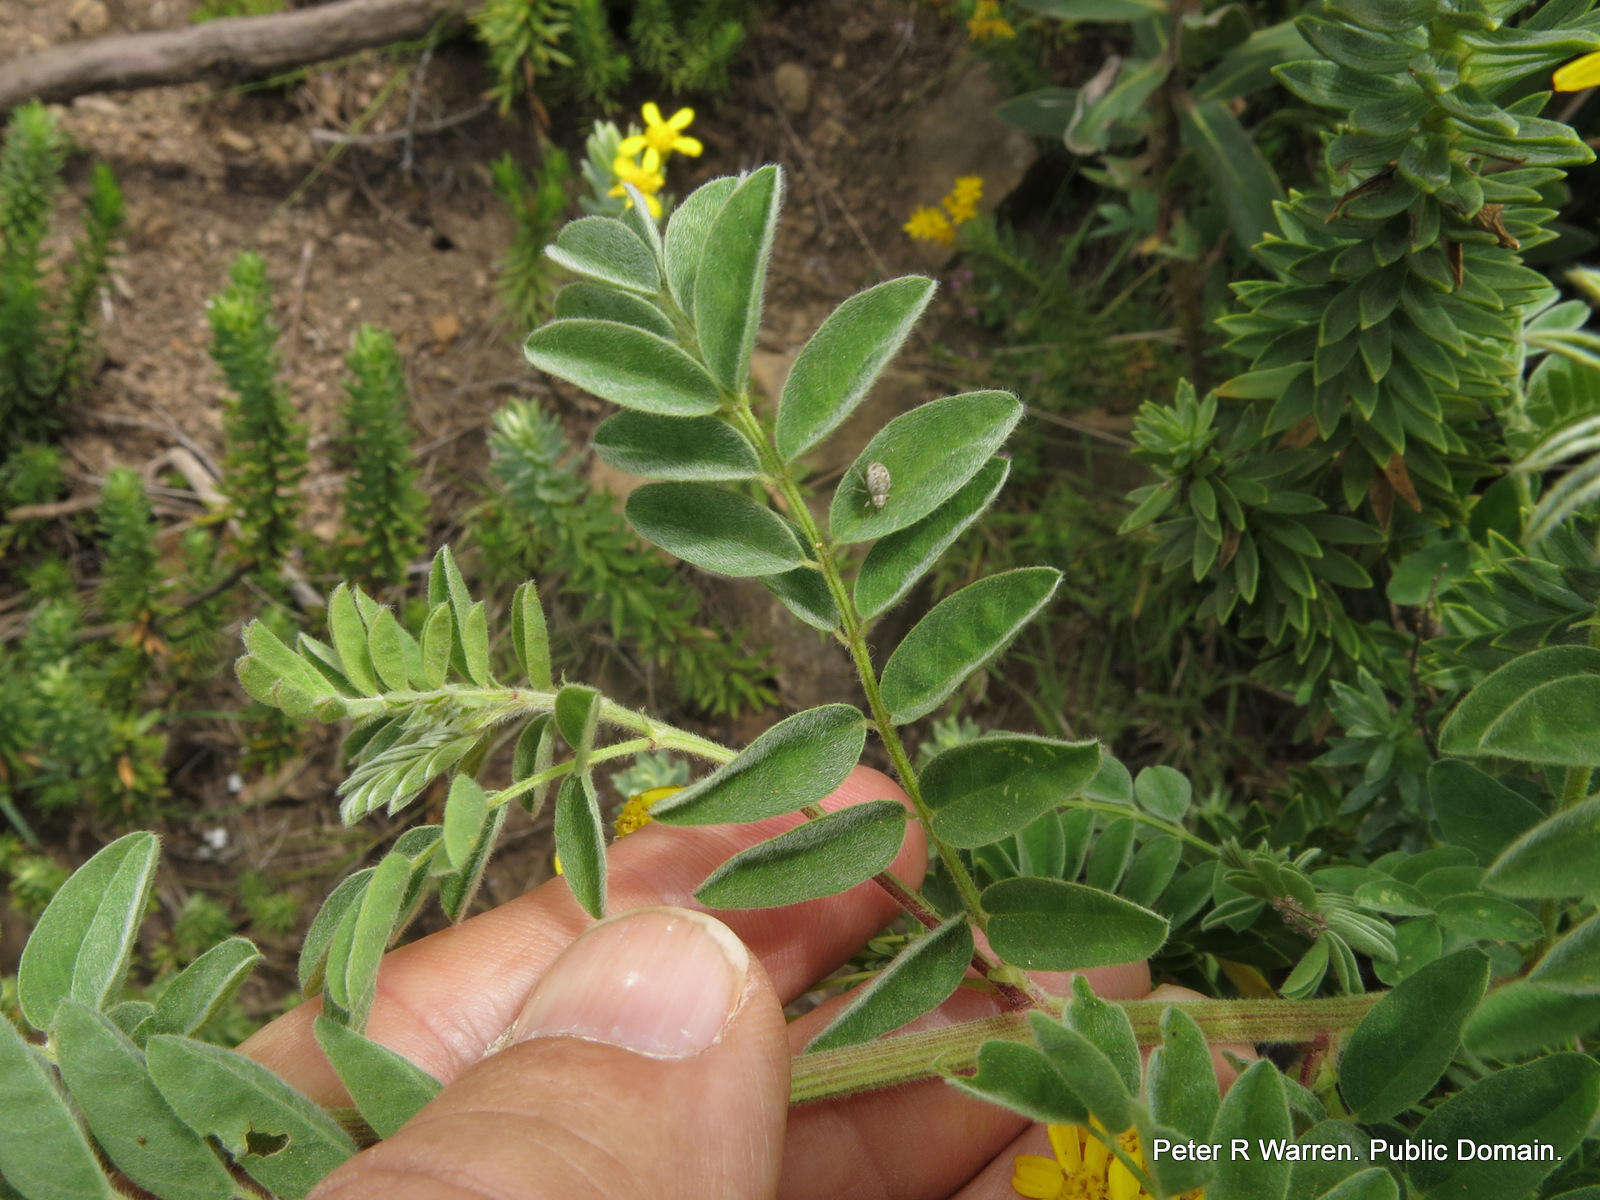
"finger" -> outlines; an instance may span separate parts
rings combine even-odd
[[[511,1045],[465,1072],[392,1137],[345,1163],[317,1188],[314,1200],[605,1200],[636,1196],[660,1200],[744,1200],[771,1195],[777,1177],[788,1091],[788,1050],[779,1000],[761,967],[727,927],[707,916],[681,909],[659,908],[631,912],[593,926],[556,959],[537,984],[511,1031]]]
[[[514,1020],[543,970],[590,922],[559,878],[485,914],[389,953],[380,972],[366,1033],[447,1083],[477,1061]],[[839,895],[778,909],[720,914],[759,959],[781,997],[790,1000],[847,959],[891,918],[897,907],[870,881]],[[804,820],[796,813],[748,825],[673,828],[651,825],[621,840],[611,849],[610,894],[613,911],[666,904],[700,909],[691,892],[727,857]],[[344,1092],[310,1034],[320,1003],[312,1000],[274,1021],[247,1040],[241,1049],[323,1104],[340,1104]],[[858,767],[822,807],[833,809],[880,798],[903,799],[904,793],[882,773]],[[913,822],[892,871],[906,882],[919,883],[927,862],[920,826]]]
[[[780,1196],[792,1200],[826,1195],[839,1200],[920,1200],[945,1197],[979,1171],[1028,1124],[1025,1118],[961,1094],[940,1079],[804,1106],[791,1113]],[[962,988],[936,1010],[905,1029],[935,1028],[992,1015],[1001,1008],[993,994]],[[1112,999],[1139,998],[1151,989],[1148,968],[1143,962],[1082,972],[1096,993]],[[847,993],[790,1024],[790,1044],[797,1054],[850,998]],[[1072,972],[1035,972],[1031,978],[1054,995],[1070,993]]]

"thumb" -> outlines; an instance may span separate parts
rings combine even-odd
[[[788,1098],[788,1047],[780,1004],[762,968],[730,930],[710,916],[673,907],[635,910],[594,925],[567,948],[539,980],[501,1049],[450,1084],[394,1136],[346,1162],[315,1190],[313,1200],[542,1200],[648,1196],[655,1200],[757,1200],[776,1191]]]

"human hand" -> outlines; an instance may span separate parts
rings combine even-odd
[[[350,1160],[317,1188],[315,1200],[532,1200],[638,1196],[658,1200],[754,1200],[761,1197],[998,1200],[1012,1197],[1010,1161],[1016,1152],[1045,1153],[1043,1132],[1011,1113],[964,1096],[937,1080],[788,1109],[789,1060],[847,998],[840,997],[786,1026],[781,1007],[847,960],[897,913],[894,903],[870,881],[840,895],[785,908],[706,915],[691,893],[729,855],[800,822],[797,814],[738,827],[646,828],[617,844],[611,856],[612,918],[595,925],[556,880],[479,917],[392,952],[384,960],[367,1033],[446,1083],[444,1090],[396,1135]],[[348,1103],[311,1034],[315,1000],[269,1024],[241,1047],[322,1104]],[[1145,963],[1086,972],[1097,993],[1115,999],[1152,995]],[[831,809],[903,793],[876,771],[859,767],[823,807]],[[971,1020],[997,1011],[993,996],[962,988],[916,1027]],[[926,849],[914,822],[891,871],[915,885],[926,868]],[[1064,993],[1070,975],[1036,974],[1045,989]]]

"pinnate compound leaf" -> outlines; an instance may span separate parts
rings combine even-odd
[[[592,781],[587,774],[568,776],[563,780],[557,798],[554,819],[555,850],[561,860],[564,877],[573,896],[591,917],[599,919],[605,915],[607,892],[606,860],[603,823]]]
[[[716,264],[713,270],[696,270],[694,281],[693,318],[700,347],[713,377],[727,390],[739,393],[745,386],[750,355],[760,322],[768,262],[783,190],[782,171],[770,163],[742,179],[720,208],[705,239],[704,255]]]
[[[868,550],[854,582],[854,602],[864,620],[871,620],[897,603],[991,504],[1009,475],[1009,461],[993,457],[971,480],[935,510],[913,524],[881,538]]]
[[[975,948],[970,928],[964,916],[954,917],[909,945],[879,974],[855,993],[852,999],[806,1047],[806,1054],[870,1041],[899,1028],[937,1007],[956,990],[967,971]]]
[[[1340,1088],[1346,1101],[1364,1123],[1382,1121],[1401,1113],[1428,1095],[1456,1054],[1465,1022],[1484,994],[1489,974],[1489,960],[1478,950],[1470,948],[1426,964],[1405,979],[1375,1005],[1350,1036],[1342,1061]]]
[[[1454,1149],[1459,1139],[1494,1145],[1550,1143],[1556,1156],[1564,1158],[1577,1147],[1600,1107],[1600,1063],[1581,1054],[1557,1054],[1496,1072],[1475,1082],[1443,1101],[1414,1129],[1415,1140],[1441,1142]],[[1463,1161],[1452,1154],[1449,1161],[1413,1163],[1408,1171],[1413,1182],[1428,1196],[1458,1196],[1478,1200],[1531,1195],[1535,1184],[1558,1165],[1549,1161]]]
[[[730,481],[754,478],[761,472],[757,454],[746,439],[728,423],[716,417],[669,417],[627,410],[608,417],[595,432],[593,442],[595,453],[604,463],[629,474],[669,481]]]
[[[736,577],[780,574],[801,566],[806,561],[792,530],[776,513],[746,497],[708,483],[649,483],[632,491],[624,508],[629,524],[642,536],[679,558],[709,572]]]
[[[1600,797],[1596,797],[1544,820],[1517,839],[1493,863],[1483,880],[1486,889],[1522,899],[1595,895],[1600,892]]]
[[[666,824],[691,825],[749,822],[790,812],[822,800],[840,786],[858,761],[866,738],[866,721],[858,709],[846,704],[832,704],[802,711],[779,722],[757,737],[731,761],[653,808],[652,817]]]
[[[174,1035],[153,1036],[146,1048],[147,1065],[157,1088],[175,1113],[198,1135],[216,1138],[241,1169],[270,1191],[289,1200],[305,1197],[318,1182],[356,1152],[355,1143],[327,1113],[264,1066],[232,1050]]]
[[[4,1015],[0,1014],[0,1133],[0,1179],[27,1200],[117,1200],[118,1195],[102,1171],[86,1137],[41,1058]]]
[[[994,883],[982,892],[982,906],[991,915],[987,931],[992,947],[1006,963],[1034,970],[1071,970],[1133,962],[1150,956],[1165,942],[1169,923],[1159,915],[1123,899],[1080,884],[1041,878],[1013,878]]]
[[[17,970],[17,1000],[26,1021],[41,1031],[49,1028],[57,1005],[68,997],[100,1009],[121,984],[153,880],[159,854],[158,838],[152,832],[129,833],[99,850],[62,885],[43,912],[24,947]]]
[[[1046,605],[1061,580],[1060,571],[1047,567],[1020,568],[982,579],[945,598],[919,621],[892,652],[881,674],[882,697],[896,724],[919,719],[936,709],[968,676],[997,657],[1024,626]]]
[[[789,462],[820,442],[851,414],[903,343],[935,292],[935,281],[921,276],[906,276],[881,283],[845,300],[823,323],[799,353],[783,384],[775,424],[775,444],[782,458]]]
[[[244,937],[230,937],[212,947],[195,959],[176,976],[162,994],[140,1036],[156,1033],[188,1034],[199,1028],[222,1007],[251,973],[262,957],[256,946]]]
[[[946,1074],[946,1081],[961,1092],[1004,1107],[1036,1122],[1075,1125],[1087,1123],[1088,1114],[1083,1104],[1067,1085],[1043,1052],[1032,1045],[996,1039],[982,1043],[978,1055],[978,1069],[972,1077]]]
[[[513,641],[517,659],[532,687],[546,691],[553,685],[549,642],[546,621],[535,583],[530,580],[520,585],[514,594],[511,609]]]
[[[465,775],[457,775],[452,781],[444,809],[442,837],[446,858],[453,870],[460,870],[467,865],[490,818],[489,796],[475,780]]]
[[[1161,1024],[1163,1044],[1151,1053],[1147,1075],[1148,1099],[1153,1119],[1159,1124],[1174,1129],[1193,1140],[1205,1141],[1213,1125],[1220,1102],[1220,1094],[1208,1041],[1198,1025],[1181,1007],[1172,1006],[1163,1013]]]
[[[688,417],[711,415],[721,406],[721,392],[703,367],[672,342],[642,329],[610,321],[581,318],[557,319],[533,331],[524,345],[525,358],[538,369],[575,385],[606,401],[643,412]]]
[[[1253,1148],[1259,1139],[1291,1140],[1294,1132],[1283,1078],[1271,1061],[1264,1059],[1257,1061],[1235,1081],[1222,1102],[1210,1141],[1226,1146],[1235,1138],[1246,1139]],[[1259,1155],[1233,1157],[1225,1153],[1220,1158],[1215,1180],[1206,1186],[1206,1200],[1283,1200],[1288,1191],[1291,1167],[1290,1162]]]
[[[726,176],[709,181],[693,191],[675,208],[668,220],[664,237],[664,259],[670,291],[680,308],[692,316],[696,276],[712,225],[721,209],[740,183],[738,177]]]
[[[573,273],[607,284],[638,293],[653,294],[659,289],[660,278],[654,255],[637,234],[616,219],[602,216],[586,216],[568,223],[558,232],[555,242],[545,248],[546,255]]]
[[[1098,742],[1067,742],[1034,735],[999,734],[944,749],[930,761],[920,777],[925,799],[934,813],[934,830],[945,840],[964,849],[981,846],[1023,829],[1045,813],[1076,796],[1096,773],[1101,759]]]
[[[739,853],[715,869],[695,893],[696,899],[713,908],[740,909],[778,907],[843,892],[886,869],[898,853],[904,838],[907,817],[904,807],[894,800],[879,800],[851,806],[810,821]]]
[[[1600,766],[1600,651],[1586,646],[1563,645],[1549,647],[1519,656],[1490,674],[1462,700],[1440,729],[1439,744],[1442,754],[1470,757],[1492,755],[1543,765]]]
[[[314,1021],[314,1035],[352,1099],[358,1112],[380,1138],[390,1138],[441,1090],[441,1083],[402,1056],[335,1021],[320,1015]]]
[[[1441,832],[1448,843],[1463,846],[1474,853],[1481,862],[1490,862],[1515,839],[1538,822],[1544,814],[1527,798],[1467,763],[1456,760],[1443,760],[1433,764],[1428,771],[1427,788]]]
[[[57,1011],[54,1033],[60,1072],[97,1143],[119,1171],[145,1190],[166,1200],[231,1200],[237,1193],[231,1176],[205,1141],[174,1114],[156,1087],[134,1042],[99,1012],[68,999]]]
[[[950,499],[984,467],[1020,419],[1023,406],[1007,392],[983,391],[937,399],[892,419],[870,441],[836,488],[830,509],[830,532],[838,542],[857,542],[875,539],[912,525]],[[877,462],[889,472],[891,487],[881,509],[872,502],[866,482],[867,468]]]

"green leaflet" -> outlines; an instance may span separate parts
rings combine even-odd
[[[174,1114],[156,1087],[135,1044],[101,1013],[68,999],[57,1011],[55,1031],[59,1068],[97,1143],[119,1170],[141,1187],[165,1200],[230,1200],[237,1193],[231,1176],[205,1141]]]
[[[1065,1024],[1096,1046],[1115,1069],[1128,1095],[1137,1095],[1141,1081],[1141,1058],[1136,1034],[1126,1010],[1097,996],[1081,974],[1072,980],[1073,995],[1064,1012]]]
[[[1600,796],[1558,813],[1532,828],[1507,847],[1486,873],[1483,886],[1505,895],[1523,898],[1590,896],[1600,890]]]
[[[592,442],[596,455],[608,465],[634,475],[672,481],[728,481],[754,478],[761,472],[757,454],[742,434],[718,417],[670,417],[625,410],[608,417],[596,431]]]
[[[547,770],[553,765],[557,734],[552,714],[539,714],[529,720],[518,737],[513,753],[512,780],[517,783]],[[519,801],[530,815],[537,815],[542,808],[550,786],[547,781],[520,794]]]
[[[35,1029],[49,1029],[57,1003],[68,997],[100,1008],[121,983],[154,876],[159,853],[158,839],[150,832],[134,832],[106,845],[79,868],[55,894],[34,928],[22,952],[17,971],[17,999],[24,1016]]]
[[[854,582],[854,601],[863,620],[871,620],[896,604],[992,503],[1009,474],[1009,460],[994,457],[963,487],[931,513],[915,523],[879,539],[866,554]]]
[[[780,574],[801,566],[806,559],[792,530],[776,513],[746,497],[707,483],[649,483],[632,491],[625,506],[627,521],[639,534],[684,561],[711,572],[736,577]]]
[[[355,1152],[355,1144],[328,1114],[265,1067],[236,1052],[171,1034],[152,1037],[145,1051],[151,1076],[167,1103],[190,1128],[205,1137],[215,1137],[246,1173],[269,1190],[290,1200],[307,1195],[312,1187]]]
[[[607,895],[606,859],[603,823],[592,781],[588,774],[569,775],[563,780],[557,798],[554,819],[555,848],[562,864],[563,875],[574,897],[591,917],[599,919],[605,916]]]
[[[508,804],[502,803],[495,807],[465,863],[455,872],[440,880],[439,895],[441,908],[453,924],[463,919],[477,894],[485,869],[509,810]]]
[[[1061,580],[1060,572],[1050,567],[1030,567],[1008,571],[979,580],[943,600],[918,622],[890,655],[881,676],[882,697],[895,723],[902,724],[931,713],[971,674],[998,656],[1026,623],[1046,605]]]
[[[153,1033],[189,1034],[197,1029],[225,1004],[261,960],[261,954],[252,942],[242,937],[231,937],[214,946],[192,961],[168,986],[155,1006],[147,1025],[139,1031],[141,1038]]]
[[[1195,1020],[1176,1005],[1163,1012],[1161,1025],[1162,1045],[1151,1053],[1147,1073],[1147,1091],[1151,1115],[1158,1124],[1171,1128],[1194,1140],[1204,1140],[1212,1128],[1220,1103],[1219,1089],[1208,1042]]]
[[[841,617],[826,580],[816,568],[801,567],[781,574],[762,577],[762,582],[790,611],[807,624],[824,632],[830,632],[839,626]]]
[[[1178,111],[1183,142],[1195,153],[1211,179],[1214,193],[1224,204],[1235,238],[1241,248],[1252,249],[1264,234],[1277,231],[1272,207],[1275,201],[1283,199],[1283,188],[1252,137],[1224,101],[1216,99],[1196,101],[1187,98]]]
[[[908,526],[928,515],[961,489],[989,460],[1021,418],[1022,406],[1008,392],[982,391],[935,400],[894,418],[872,438],[836,488],[830,508],[829,525],[833,538],[844,543],[872,540]],[[890,488],[882,508],[874,504],[865,479],[869,465],[879,463],[889,472]]]
[[[459,871],[466,866],[479,843],[491,815],[488,795],[470,776],[458,775],[452,781],[444,810],[442,835],[446,858],[452,869]]]
[[[1462,1035],[1463,1044],[1476,1055],[1503,1060],[1513,1060],[1569,1048],[1575,1039],[1585,1038],[1600,1026],[1600,996],[1574,996],[1525,978],[1501,985],[1484,997],[1467,1022]]]
[[[695,898],[710,907],[740,909],[778,907],[843,892],[885,870],[894,859],[904,839],[907,816],[902,804],[892,800],[879,800],[856,805],[820,817],[740,852],[718,867],[695,892]]]
[[[1492,861],[1511,842],[1538,822],[1544,814],[1528,799],[1469,764],[1456,760],[1444,760],[1433,764],[1428,771],[1427,788],[1445,841],[1468,848],[1483,862]]]
[[[712,180],[693,191],[676,207],[668,219],[664,239],[664,258],[670,290],[679,307],[692,317],[694,305],[695,280],[711,228],[719,212],[740,183],[739,179],[729,176]]]
[[[547,625],[535,582],[530,580],[520,585],[514,593],[511,608],[512,635],[515,654],[531,686],[546,691],[553,685]]]
[[[1590,918],[1570,931],[1550,949],[1528,975],[1530,980],[1572,995],[1600,996],[1600,916]]]
[[[1414,1138],[1454,1145],[1459,1138],[1498,1144],[1548,1142],[1562,1158],[1575,1149],[1600,1106],[1600,1064],[1580,1054],[1558,1054],[1500,1071],[1479,1080],[1439,1104],[1415,1129]],[[1409,1171],[1413,1182],[1431,1196],[1461,1197],[1465,1200],[1502,1200],[1506,1197],[1529,1195],[1534,1185],[1557,1165],[1551,1162],[1457,1161],[1414,1164]]]
[[[1134,781],[1134,798],[1139,807],[1151,814],[1172,823],[1181,822],[1192,800],[1192,785],[1186,776],[1172,768],[1160,765],[1142,769]]]
[[[1248,1139],[1253,1147],[1258,1139],[1289,1139],[1294,1136],[1283,1078],[1274,1064],[1264,1059],[1253,1064],[1234,1083],[1223,1100],[1210,1140],[1227,1146],[1234,1138]],[[1283,1200],[1287,1196],[1291,1164],[1262,1156],[1234,1157],[1224,1154],[1220,1159],[1214,1181],[1206,1186],[1206,1200]]]
[[[402,1056],[340,1023],[319,1015],[314,1022],[314,1035],[352,1099],[358,1111],[380,1138],[389,1138],[441,1090],[442,1084]]]
[[[908,276],[881,283],[847,299],[834,310],[800,351],[782,387],[773,439],[784,461],[791,461],[823,440],[851,414],[903,343],[933,296],[935,281],[919,276]]]
[[[666,315],[651,302],[636,294],[589,281],[580,281],[568,285],[559,292],[555,300],[554,315],[558,318],[581,318],[606,320],[635,326],[670,340],[675,337],[675,330]]]
[[[1121,1072],[1109,1057],[1092,1041],[1082,1033],[1036,1009],[1028,1014],[1029,1023],[1036,1041],[1073,1095],[1081,1101],[1089,1114],[1108,1130],[1120,1130],[1130,1125],[1132,1115],[1131,1094]]]
[[[1036,970],[1070,970],[1132,962],[1145,958],[1159,949],[1166,939],[1168,924],[1164,918],[1126,900],[1080,884],[1042,878],[1013,878],[994,883],[982,892],[982,905],[989,914],[988,939],[1005,963]]]
[[[556,727],[574,753],[574,773],[583,773],[594,743],[602,709],[602,700],[598,690],[587,685],[567,684],[560,689],[555,698],[553,714]]]
[[[377,695],[383,691],[370,656],[366,624],[360,613],[353,590],[346,583],[340,583],[330,596],[327,617],[332,643],[340,659],[345,677],[364,695]]]
[[[693,318],[700,348],[712,376],[731,393],[745,390],[749,358],[760,322],[768,262],[783,190],[783,177],[780,167],[769,163],[743,179],[720,208],[706,237],[704,254],[715,259],[716,270],[695,272]]]
[[[1402,981],[1374,1007],[1351,1034],[1342,1061],[1340,1088],[1347,1102],[1363,1122],[1378,1122],[1397,1115],[1428,1095],[1454,1057],[1466,1019],[1483,996],[1489,973],[1489,960],[1477,949],[1467,949],[1427,964]]]
[[[852,705],[836,704],[805,710],[771,726],[727,764],[653,808],[652,816],[665,824],[693,825],[749,822],[795,810],[820,801],[840,786],[858,761],[866,738],[866,719]]]
[[[672,342],[637,327],[596,319],[558,319],[536,329],[525,342],[524,354],[533,366],[620,406],[645,412],[681,416],[703,416],[715,413],[722,403],[719,387],[703,367]]]
[[[116,1200],[117,1195],[102,1172],[87,1139],[41,1059],[6,1017],[0,1014],[0,1114],[0,1177],[28,1200]]]
[[[1600,649],[1562,644],[1522,655],[1490,674],[1463,699],[1439,730],[1440,753],[1467,757],[1494,755],[1543,765],[1600,766]]]
[[[554,243],[545,248],[547,256],[572,272],[600,282],[635,292],[652,295],[659,289],[660,279],[654,255],[633,231],[616,219],[599,216],[587,216],[567,223],[559,232]]]
[[[303,992],[308,998],[322,989],[330,946],[349,908],[358,903],[370,883],[374,868],[368,867],[355,872],[340,882],[323,902],[306,933],[298,962],[298,979]]]
[[[958,745],[935,755],[921,774],[923,796],[934,813],[934,831],[955,845],[966,848],[983,845],[1020,830],[1045,813],[1075,797],[1094,776],[1101,760],[1098,742],[1066,742],[1034,735],[1001,734]]]
[[[330,944],[326,968],[326,1000],[338,1009],[346,1023],[358,1029],[363,1028],[376,992],[377,975],[383,954],[397,927],[414,866],[409,858],[394,850],[380,860],[360,898],[346,910]]]
[[[974,950],[971,929],[964,917],[957,916],[913,942],[871,981],[858,990],[847,1004],[806,1047],[806,1054],[862,1043],[887,1034],[937,1007],[956,990],[969,967]]]
[[[1400,1200],[1399,1186],[1392,1175],[1382,1168],[1373,1167],[1352,1176],[1321,1195],[1317,1200]]]
[[[1008,1108],[1038,1123],[1085,1124],[1089,1115],[1082,1102],[1070,1089],[1045,1054],[1034,1046],[1007,1040],[989,1040],[980,1045],[977,1072],[971,1076],[945,1074],[946,1081],[960,1092]]]

